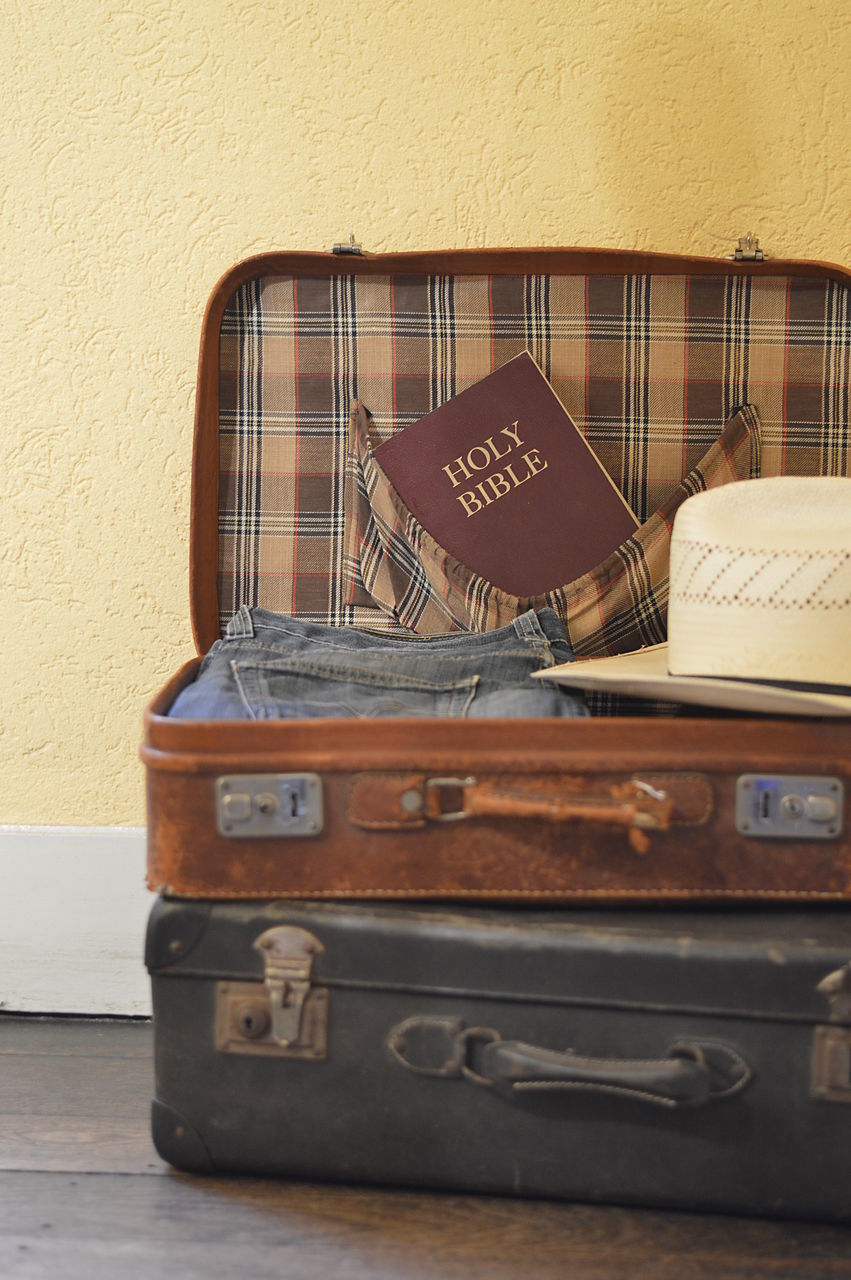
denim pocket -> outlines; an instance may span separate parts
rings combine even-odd
[[[377,670],[370,664],[359,665],[352,654],[346,663],[324,663],[315,659],[295,659],[255,662],[231,661],[231,667],[237,688],[250,717],[254,719],[324,718],[429,717],[463,718],[467,716],[479,683],[478,675],[450,682],[436,682],[387,670]]]

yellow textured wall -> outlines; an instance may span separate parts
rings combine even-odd
[[[18,0],[6,8],[3,38],[2,306],[0,310],[3,640],[0,822],[111,824],[143,821],[143,778],[136,756],[142,704],[191,650],[187,598],[188,492],[196,349],[204,302],[218,275],[237,258],[269,248],[326,248],[353,229],[370,250],[528,244],[580,244],[721,254],[751,228],[771,253],[851,262],[851,16],[845,0],[673,0],[352,0],[215,0]]]

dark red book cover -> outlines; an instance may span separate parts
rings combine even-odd
[[[524,352],[374,449],[375,458],[411,512],[442,548],[477,574],[514,596],[534,596],[568,583],[594,567],[635,532],[639,523],[529,353]]]

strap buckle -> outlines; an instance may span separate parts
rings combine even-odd
[[[452,789],[461,790],[474,786],[477,780],[472,775],[465,778],[453,777],[440,777],[427,779],[425,783],[425,814],[432,822],[452,822],[468,819],[473,815],[463,807],[463,799],[461,809],[444,811],[435,792]]]

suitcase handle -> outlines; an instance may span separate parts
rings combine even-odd
[[[504,1041],[498,1032],[489,1028],[466,1028],[454,1019],[412,1018],[395,1027],[387,1041],[391,1052],[402,1065],[418,1074],[466,1079],[477,1085],[490,1088],[508,1100],[520,1102],[536,1095],[568,1094],[579,1091],[615,1095],[672,1109],[695,1108],[740,1092],[753,1077],[750,1069],[740,1055],[728,1045],[709,1041],[680,1041],[672,1044],[662,1059],[601,1058],[556,1051],[518,1041]]]
[[[651,832],[706,824],[714,811],[714,787],[705,775],[686,771],[630,776],[595,777],[550,772],[543,776],[430,776],[424,773],[371,771],[355,775],[348,790],[346,815],[349,822],[359,828],[383,832],[421,831],[432,824],[450,824],[468,820],[489,822],[522,821],[557,825],[575,823],[620,827],[637,853],[648,853]]]
[[[473,778],[431,778],[425,784],[425,816],[432,821],[443,822],[479,817],[485,818],[534,819],[557,823],[581,821],[623,826],[628,829],[628,838],[636,852],[646,853],[650,845],[645,831],[670,829],[674,805],[668,793],[637,779],[613,783],[601,794],[582,794],[558,796],[508,790],[502,787],[479,783]],[[454,809],[445,807],[445,797],[454,793],[460,797]]]

